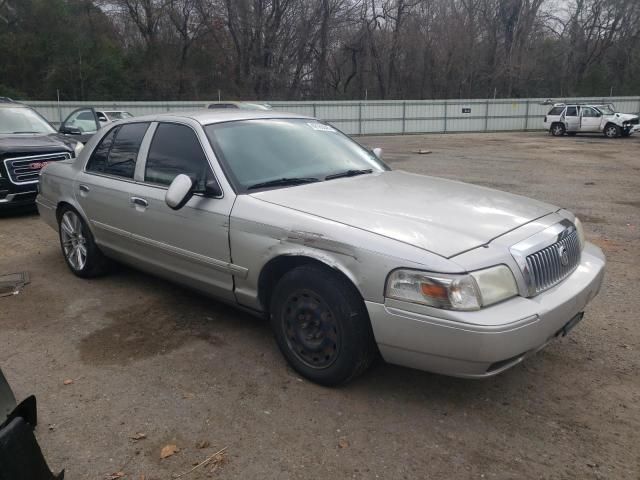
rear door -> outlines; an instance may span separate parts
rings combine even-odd
[[[112,128],[102,139],[92,153],[83,171],[78,174],[74,183],[75,196],[89,219],[97,243],[116,252],[127,253],[132,248],[128,234],[131,222],[132,210],[130,200],[135,171],[141,144],[150,122],[126,124]]]
[[[565,118],[565,125],[568,132],[578,132],[580,129],[580,125],[579,108],[576,106],[567,106],[565,113],[564,112]]]
[[[222,298],[233,299],[233,275],[237,272],[231,263],[229,243],[229,218],[234,199],[233,191],[213,198],[204,193],[206,182],[217,182],[206,152],[208,144],[203,132],[195,126],[182,123],[160,122],[155,127],[144,163],[138,167],[131,197],[133,217],[130,228],[137,245],[137,255],[157,272]],[[181,173],[188,175],[196,182],[198,192],[182,208],[176,211],[169,208],[165,202],[166,191],[174,178]]]

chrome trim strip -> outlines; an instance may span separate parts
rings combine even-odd
[[[231,263],[222,261],[217,259],[192,252],[154,240],[135,234],[126,231],[91,219],[91,224],[98,228],[108,231],[112,233],[126,237],[138,242],[160,249],[170,254],[209,265],[217,270],[237,276],[242,279],[246,278],[248,274],[248,269]]]

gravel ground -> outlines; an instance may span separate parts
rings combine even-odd
[[[265,322],[161,280],[124,268],[107,277],[84,282],[69,273],[63,261],[55,234],[34,213],[0,217],[0,274],[28,270],[33,280],[18,296],[0,298],[0,364],[20,399],[35,392],[39,402],[38,438],[53,469],[66,468],[68,479],[101,479],[120,471],[129,479],[171,479],[226,446],[224,461],[198,469],[182,478],[271,479],[385,479],[640,478],[640,330],[638,326],[640,270],[640,137],[610,141],[601,137],[553,138],[543,133],[503,133],[378,137],[363,137],[364,144],[383,147],[387,161],[395,168],[461,180],[541,199],[573,210],[583,219],[588,238],[603,248],[609,260],[604,289],[587,310],[586,318],[572,333],[529,360],[496,378],[480,381],[454,379],[379,363],[360,379],[342,388],[327,389],[302,380],[284,364]],[[161,460],[162,447],[175,444],[179,451]]]

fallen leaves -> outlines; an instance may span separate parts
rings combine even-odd
[[[341,437],[338,443],[338,447],[343,449],[344,448],[348,448],[350,444],[349,443],[347,439],[343,437],[342,439]]]
[[[141,432],[136,432],[134,435],[130,436],[130,439],[134,441],[138,441],[146,438],[146,434]]]
[[[74,383],[74,380],[72,379],[66,379],[63,381],[63,385],[70,385]]]
[[[172,444],[168,444],[162,448],[160,454],[160,458],[163,459],[167,458],[173,455],[178,452],[179,452],[179,448],[176,445]]]
[[[210,446],[210,442],[206,440],[203,440],[196,443],[196,448],[200,449],[204,449],[209,447]]]

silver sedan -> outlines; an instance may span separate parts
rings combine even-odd
[[[49,164],[42,172],[37,202],[42,218],[59,232],[62,251],[72,273],[84,278],[106,273],[113,258],[269,318],[279,347],[292,367],[307,378],[327,386],[345,382],[366,370],[377,355],[392,363],[461,377],[486,378],[512,367],[576,325],[602,283],[605,259],[599,248],[585,241],[580,221],[569,211],[543,202],[464,183],[391,170],[381,159],[381,151],[366,149],[328,124],[312,118],[275,112],[224,110],[139,117],[108,125],[95,135],[76,159]]]

